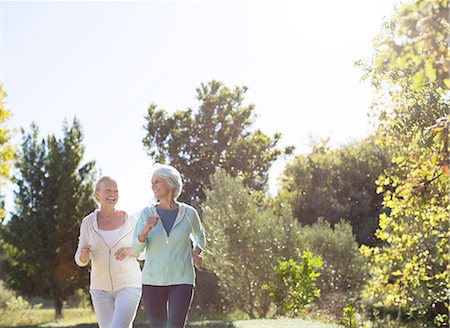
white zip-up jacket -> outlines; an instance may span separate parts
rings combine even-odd
[[[130,256],[121,261],[116,260],[114,253],[119,249],[123,247],[132,247],[133,235],[137,220],[133,215],[126,215],[124,224],[121,235],[111,248],[104,241],[99,231],[97,217],[98,209],[84,218],[81,224],[78,246],[75,256],[75,261],[79,267],[86,267],[91,261],[90,284],[90,289],[94,289],[108,291],[115,291],[127,287],[134,287],[141,288],[141,279],[142,275],[138,261],[134,256]],[[90,244],[91,246],[91,252],[90,261],[84,263],[80,261],[81,247]]]

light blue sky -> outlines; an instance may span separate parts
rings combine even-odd
[[[215,78],[230,87],[248,85],[247,103],[255,104],[258,117],[255,126],[270,135],[281,131],[283,145],[296,145],[298,154],[308,152],[308,136],[331,138],[332,145],[339,145],[366,136],[371,130],[367,117],[372,94],[369,82],[360,83],[362,72],[353,65],[354,60],[367,58],[373,53],[372,40],[379,33],[383,16],[391,16],[396,0],[355,0],[291,1],[275,0],[270,1],[203,1],[73,2],[57,1],[45,2],[1,1],[1,34],[0,79],[8,95],[6,106],[14,115],[8,123],[13,129],[23,127],[28,130],[32,120],[40,127],[41,137],[53,133],[60,136],[64,119],[72,120],[75,115],[81,122],[85,131],[86,160],[97,160],[97,167],[118,180],[121,194],[120,208],[135,212],[151,201],[149,174],[152,164],[142,145],[144,118],[149,104],[154,103],[170,112],[196,107],[195,88]],[[280,160],[271,171],[270,184],[272,193],[276,193],[276,180],[285,163]],[[12,210],[11,185],[7,191],[7,210]],[[20,142],[19,134],[13,142]]]

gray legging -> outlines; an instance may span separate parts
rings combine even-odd
[[[183,328],[193,296],[193,286],[188,284],[180,284],[182,285],[161,286],[143,285],[143,297],[145,309],[148,316],[151,328]]]

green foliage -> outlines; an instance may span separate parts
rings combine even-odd
[[[380,226],[376,236],[385,244],[374,248],[362,247],[362,251],[371,261],[371,275],[365,297],[380,306],[399,308],[399,319],[404,312],[424,327],[444,326],[450,303],[449,242],[450,190],[448,137],[449,129],[448,67],[449,59],[447,37],[449,30],[447,0],[426,1],[417,0],[400,6],[395,18],[389,23],[377,41],[378,48],[372,66],[367,67],[366,72],[378,89],[380,96],[374,103],[374,109],[378,119],[377,126],[380,137],[379,142],[389,147],[393,154],[393,166],[378,179],[378,191],[383,194],[386,213],[380,215]]]
[[[356,321],[356,314],[357,314],[355,306],[349,305],[345,307],[343,311],[343,318],[342,323],[344,324],[345,328],[358,328]]]
[[[316,281],[320,274],[318,270],[322,267],[323,263],[320,257],[314,256],[310,251],[304,251],[298,263],[292,259],[285,261],[278,261],[278,265],[273,268],[275,277],[274,281],[265,286],[277,307],[277,314],[282,315],[296,316],[303,311],[305,307],[316,299],[320,297],[320,290],[316,285]]]
[[[276,148],[281,136],[277,133],[272,139],[259,130],[250,131],[254,120],[254,105],[244,105],[244,98],[247,87],[236,87],[233,91],[217,81],[212,81],[197,88],[197,98],[199,102],[199,108],[195,112],[191,109],[175,112],[171,117],[164,109],[158,109],[153,103],[148,110],[145,127],[147,134],[143,140],[144,145],[152,159],[157,162],[168,163],[178,168],[184,177],[184,200],[194,204],[203,201],[205,197],[204,190],[210,186],[209,178],[215,171],[217,167],[223,168],[233,176],[241,176],[245,185],[257,190],[266,190],[270,165],[284,152]],[[292,148],[287,147],[286,152],[291,152]]]
[[[10,221],[2,226],[3,250],[7,257],[3,269],[6,281],[9,286],[27,296],[37,296],[53,300],[57,318],[61,315],[63,301],[75,293],[75,289],[87,287],[87,272],[77,269],[73,259],[74,247],[76,246],[80,223],[83,217],[96,207],[92,196],[93,188],[93,161],[81,166],[84,150],[82,143],[83,136],[79,122],[74,120],[72,126],[64,125],[64,135],[61,140],[52,135],[45,140],[39,140],[37,127],[33,125],[30,133],[23,132],[22,148],[18,155],[17,168],[19,174],[14,178],[18,188],[15,194],[16,210]]]
[[[202,207],[206,229],[208,233],[208,252],[205,259],[206,267],[216,273],[219,280],[220,291],[224,299],[228,300],[228,304],[245,312],[252,318],[265,317],[269,310],[271,302],[267,291],[261,287],[273,279],[273,269],[279,259],[297,258],[299,227],[289,210],[285,208],[283,215],[275,216],[270,209],[265,206],[260,194],[244,186],[241,178],[233,178],[223,170],[218,169],[211,179],[211,189],[206,191],[207,198]]]
[[[374,43],[375,53],[370,63],[358,63],[365,71],[365,78],[370,78],[377,91],[378,96],[374,101],[372,114],[376,128],[383,138],[383,144],[388,145],[398,151],[414,137],[415,133],[424,128],[435,124],[436,120],[448,113],[448,99],[444,96],[450,86],[448,66],[449,62],[447,37],[449,33],[448,8],[448,0],[417,0],[406,2],[400,6],[395,16],[385,23],[382,31]],[[423,76],[422,70],[429,72]]]
[[[0,280],[0,316],[2,325],[25,325],[32,324],[37,322],[37,318],[32,314],[32,311],[38,309],[40,306],[33,306],[28,303],[25,299],[20,296],[17,296],[16,293],[4,287],[3,281]]]
[[[375,144],[373,137],[368,139],[341,147],[335,150],[330,150],[325,143],[319,146],[313,146],[314,150],[311,154],[297,156],[293,162],[287,165],[281,178],[281,187],[278,198],[278,202],[286,202],[292,206],[295,215],[301,223],[308,224],[314,223],[321,217],[334,224],[343,218],[350,222],[359,243],[374,245],[374,232],[377,226],[378,216],[381,212],[382,197],[376,193],[376,179],[389,164],[389,155],[385,148]]]
[[[320,302],[317,301],[316,308],[323,309],[329,314],[339,318],[344,307],[348,302],[356,300],[359,295],[367,277],[367,273],[364,257],[360,254],[358,245],[352,232],[352,228],[348,222],[341,221],[333,226],[328,222],[321,219],[313,225],[301,227],[301,239],[303,244],[315,254],[321,257],[323,261],[323,266],[320,271],[321,275],[318,279],[317,284],[321,291],[321,295]]]
[[[420,91],[427,83],[436,83],[443,87],[450,88],[448,69],[449,62],[447,57],[449,23],[448,18],[448,0],[416,0],[406,2],[400,5],[395,16],[385,24],[384,30],[376,40],[374,46],[376,50],[373,60],[373,82],[378,85],[386,80],[386,76],[399,77],[402,81],[398,83],[413,91]]]
[[[1,190],[2,185],[3,187],[4,179],[10,179],[10,164],[14,157],[14,150],[10,143],[10,139],[11,137],[10,132],[5,123],[10,117],[10,112],[4,108],[4,100],[7,96],[3,89],[2,85],[0,83],[0,224],[6,215],[4,207]]]
[[[422,147],[416,143],[411,143],[404,157],[396,159],[397,169],[388,172],[379,179],[380,186],[396,187],[384,193],[386,206],[391,212],[380,216],[380,228],[377,232],[377,237],[386,242],[386,246],[371,248],[362,247],[362,252],[372,260],[372,278],[366,294],[386,306],[396,305],[420,317],[427,317],[447,313],[450,281],[448,268],[449,260],[449,219],[450,212],[449,191],[449,176],[443,172],[448,165],[448,150],[443,151],[440,144],[436,143],[429,147]],[[448,135],[448,127],[439,132]]]

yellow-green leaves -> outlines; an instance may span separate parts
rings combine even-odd
[[[386,90],[378,90],[390,100],[374,104],[374,108],[379,111],[377,129],[380,133],[379,143],[388,146],[393,156],[393,166],[377,179],[377,192],[383,193],[385,213],[381,214],[377,236],[383,242],[382,246],[375,248],[362,247],[361,251],[371,262],[370,270],[373,278],[369,283],[365,293],[385,306],[395,306],[415,317],[416,322],[439,327],[443,317],[448,314],[450,289],[449,250],[450,230],[449,223],[450,199],[449,150],[448,144],[449,130],[449,112],[450,102],[448,96],[449,81],[448,70],[449,56],[447,38],[449,31],[447,0],[416,0],[401,6],[391,24],[387,25],[390,29],[378,39],[379,51],[374,57],[376,61],[372,71],[375,85],[385,85]]]
[[[7,127],[5,123],[10,117],[10,112],[4,108],[4,98],[7,96],[3,89],[0,83],[0,186],[4,183],[4,179],[10,179],[10,164],[14,157],[14,152],[13,148],[9,143],[11,138],[10,131]],[[0,206],[0,224],[4,218],[6,214],[3,208]]]
[[[421,89],[424,83],[425,79],[425,71],[422,67],[413,77],[413,82],[411,87],[413,91],[414,90],[417,91]]]

